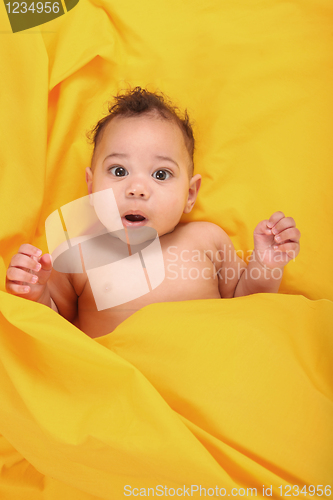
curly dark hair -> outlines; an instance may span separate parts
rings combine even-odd
[[[130,117],[146,114],[153,112],[158,112],[161,117],[166,120],[171,120],[178,125],[183,134],[185,145],[190,157],[189,171],[190,177],[193,175],[194,163],[193,158],[195,146],[195,141],[192,128],[187,111],[182,115],[178,107],[174,106],[168,97],[161,93],[150,92],[140,87],[135,87],[134,90],[130,89],[123,93],[119,92],[108,105],[108,110],[109,114],[100,120],[98,122],[93,129],[86,133],[89,141],[94,146],[91,162],[92,167],[96,149],[98,144],[102,137],[102,132],[110,121],[117,116]]]

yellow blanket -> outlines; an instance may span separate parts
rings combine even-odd
[[[333,109],[331,60],[333,47],[332,26],[333,7],[330,0],[299,2],[227,0],[154,2],[150,0],[81,0],[70,12],[41,26],[13,34],[3,6],[0,15],[0,94],[1,98],[0,131],[1,282],[0,299],[0,500],[107,500],[135,496],[217,497],[272,496],[328,497],[333,478],[332,269],[332,137],[331,120]],[[208,220],[225,228],[244,259],[252,248],[252,232],[257,223],[279,209],[295,219],[302,234],[300,255],[286,267],[279,295],[262,294],[234,299],[154,304],[136,313],[109,335],[92,340],[48,308],[5,293],[5,270],[22,242],[32,243],[46,251],[45,218],[60,206],[87,194],[83,173],[92,153],[84,135],[106,111],[105,103],[116,91],[129,85],[161,90],[194,119],[196,136],[195,173],[202,173],[203,183],[194,211],[182,220]]]

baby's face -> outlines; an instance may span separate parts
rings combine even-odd
[[[182,214],[190,212],[193,206],[200,186],[201,176],[197,175],[190,179],[188,173],[189,157],[181,130],[175,123],[160,118],[154,115],[127,118],[116,117],[106,127],[95,152],[93,172],[87,167],[86,176],[89,194],[106,189],[112,188],[122,220],[124,226],[133,228],[145,225],[154,228],[160,236],[172,231],[178,223]]]

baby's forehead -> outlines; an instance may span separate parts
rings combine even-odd
[[[159,140],[167,146],[182,156],[187,154],[187,150],[182,131],[174,119],[170,118],[165,118],[156,113],[146,113],[141,115],[127,116],[117,115],[106,125],[96,146],[101,145],[103,149],[108,147],[111,142],[116,142],[120,141],[126,147],[131,146],[131,137],[125,134],[134,132],[147,131],[147,134],[144,133],[144,138],[148,146],[159,146],[158,142]],[[150,142],[150,137],[149,133],[152,133]],[[134,145],[136,144],[134,139]]]

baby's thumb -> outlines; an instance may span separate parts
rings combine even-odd
[[[50,254],[44,254],[39,258],[39,262],[41,265],[42,266],[41,271],[51,271],[52,269],[52,258]]]

